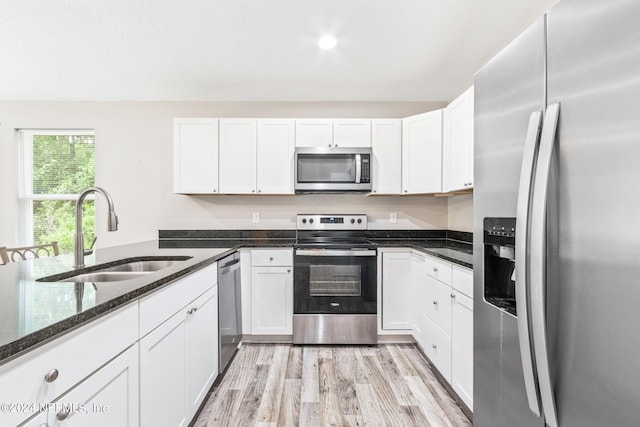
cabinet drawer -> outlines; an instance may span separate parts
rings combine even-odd
[[[135,342],[137,339],[138,303],[132,303],[127,306],[96,320],[12,361],[0,366],[0,403],[32,404],[36,405],[50,402],[77,384]],[[16,425],[33,415],[27,411],[1,412],[0,417],[0,426]],[[44,377],[53,370],[57,370],[57,377],[49,383]]]
[[[471,298],[473,298],[473,270],[456,266],[452,266],[452,285],[454,289],[466,295]]]
[[[451,337],[443,331],[434,323],[429,319],[425,317],[423,324],[424,331],[423,334],[423,349],[426,355],[447,381],[451,382]]]
[[[183,307],[191,302],[201,295],[210,288],[217,284],[217,262],[193,273],[162,289],[140,300],[140,337],[143,337],[170,317]]]
[[[261,266],[293,266],[293,257],[291,249],[259,249],[251,251],[251,263],[252,267]]]
[[[452,288],[437,280],[427,276],[425,285],[426,287],[426,300],[424,304],[426,315],[443,330],[447,334],[451,334],[451,302]]]
[[[439,260],[439,259],[427,256],[425,259],[425,268],[427,275],[439,280],[447,285],[451,285],[452,281],[452,265],[448,262]]]

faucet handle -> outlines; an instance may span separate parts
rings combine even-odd
[[[90,255],[94,252],[93,248],[97,240],[97,236],[95,236],[92,242],[90,247],[89,248],[84,250],[84,254],[85,256]]]

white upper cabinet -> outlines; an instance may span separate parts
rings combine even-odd
[[[444,118],[443,170],[443,192],[449,192],[464,189],[469,189],[473,187],[473,163],[474,109],[474,88],[471,87],[456,99],[445,109]]]
[[[174,123],[174,193],[193,194],[206,193],[218,193],[218,120],[202,118],[175,118]]]
[[[367,119],[297,119],[295,122],[295,147],[371,147],[371,120]]]
[[[220,192],[226,194],[249,194],[256,193],[256,175],[257,121],[253,119],[220,119]]]
[[[337,119],[333,121],[333,147],[371,147],[371,120],[365,119]]]
[[[439,193],[442,189],[442,125],[443,109],[421,114],[403,119],[402,140],[402,194],[416,194]]]
[[[295,122],[295,147],[329,147],[333,146],[333,120],[329,119],[297,119]]]
[[[400,194],[402,186],[402,121],[399,119],[375,119],[371,121],[371,136],[373,157],[372,162],[372,193],[377,194]]]
[[[259,119],[257,123],[257,192],[261,194],[294,194],[293,179],[293,158],[295,146],[295,129],[294,120],[288,119]]]

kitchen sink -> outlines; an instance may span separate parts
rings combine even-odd
[[[154,271],[104,271],[102,272],[86,273],[58,280],[60,282],[111,282],[122,281],[137,278],[151,273]]]
[[[190,256],[175,256],[171,257],[142,257],[130,258],[112,262],[108,264],[93,266],[80,271],[76,270],[45,277],[38,279],[39,282],[116,282],[138,278],[180,263],[191,258]]]

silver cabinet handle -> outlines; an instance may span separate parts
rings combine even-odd
[[[188,311],[187,309],[187,314],[190,315],[193,313],[193,309],[189,309]]]
[[[331,307],[339,307],[340,305],[341,304],[334,302],[332,302],[330,303]]]
[[[528,265],[527,260],[529,256],[529,230],[531,193],[534,176],[534,166],[537,159],[542,121],[542,109],[531,113],[524,146],[520,177],[516,216],[515,243],[515,287],[517,314],[517,324],[523,373],[529,408],[537,416],[541,415],[533,364],[533,355],[529,330],[528,305],[529,274],[527,270]]]
[[[213,190],[213,193],[216,193],[217,191],[217,190],[215,187]]]
[[[434,272],[437,272],[438,270],[438,268],[434,266],[433,269]]]
[[[271,262],[275,259],[273,257],[269,257],[269,261]]]
[[[44,377],[45,381],[50,383],[54,381],[58,378],[59,374],[59,372],[57,369],[53,369],[46,373]]]
[[[437,349],[437,344],[432,344],[432,348],[435,349]]]
[[[407,193],[408,191],[409,190],[404,190],[404,193]]]
[[[255,189],[252,189],[252,193],[255,193],[256,192]]]
[[[531,207],[530,263],[531,297],[530,305],[531,325],[536,368],[541,399],[545,420],[550,427],[558,427],[556,407],[550,373],[547,345],[546,320],[546,252],[547,209],[550,178],[552,161],[554,152],[560,107],[559,102],[548,106],[545,115],[540,141],[539,153],[536,168],[533,196]]]
[[[438,304],[438,301],[437,300],[433,300],[433,304],[436,305]]]
[[[70,414],[70,410],[68,409],[64,409],[66,410],[61,411],[56,414],[56,418],[60,421],[67,419]]]
[[[291,273],[291,269],[287,269],[287,273]]]
[[[260,193],[261,193],[261,190],[259,188],[257,192]]]
[[[456,295],[453,293],[450,294],[451,298],[456,298]]]

